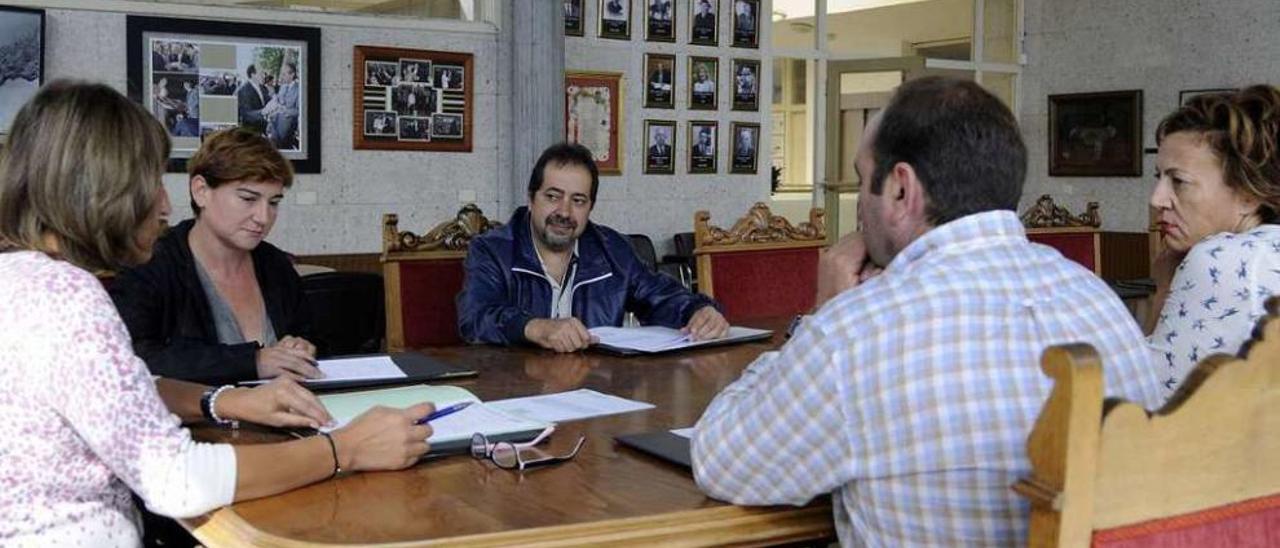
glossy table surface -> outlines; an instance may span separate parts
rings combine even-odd
[[[478,377],[454,382],[486,400],[542,394],[584,388],[656,404],[651,410],[560,424],[546,449],[555,454],[565,450],[583,433],[588,441],[574,461],[521,473],[496,468],[493,464],[462,455],[430,459],[404,471],[352,474],[272,497],[240,503],[184,522],[205,545],[400,544],[481,545],[584,545],[615,544],[713,545],[734,544],[759,545],[835,538],[829,501],[822,498],[805,507],[746,508],[733,506],[705,497],[696,487],[689,470],[617,444],[614,435],[692,426],[717,392],[733,380],[760,353],[778,346],[780,335],[768,341],[643,357],[618,357],[592,352],[563,355],[527,348],[511,349],[481,346],[425,350],[448,362],[480,371]],[[282,433],[250,428],[235,432],[199,426],[195,435],[202,440],[250,443],[288,439]],[[756,322],[779,331],[786,323],[780,322]]]

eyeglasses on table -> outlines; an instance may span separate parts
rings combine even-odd
[[[543,441],[553,433],[555,429],[554,426],[545,429],[535,438],[527,442],[515,443],[506,441],[491,443],[483,433],[475,433],[472,438],[471,445],[471,453],[474,458],[491,460],[497,466],[504,469],[523,470],[530,468],[555,464],[573,459],[585,443],[585,436],[580,436],[571,452],[558,456],[547,456],[531,459],[524,455],[525,450],[531,449]]]

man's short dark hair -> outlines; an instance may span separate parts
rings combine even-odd
[[[528,193],[531,200],[543,183],[545,168],[550,164],[558,167],[575,166],[586,168],[591,176],[590,198],[593,205],[596,201],[599,182],[599,175],[597,166],[590,150],[583,146],[575,143],[562,142],[551,146],[544,151],[538,160],[531,174],[528,187]]]
[[[256,74],[257,70],[254,64],[249,64],[246,70],[247,77],[252,78]]]
[[[1026,149],[1014,115],[1000,100],[974,82],[944,77],[933,76],[908,81],[899,88],[884,111],[871,148],[875,161],[869,187],[872,194],[880,195],[884,180],[897,163],[908,163],[915,171],[927,192],[926,216],[933,227],[975,213],[996,210],[1016,210],[1026,173]]]

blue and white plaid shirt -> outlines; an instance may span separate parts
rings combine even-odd
[[[699,486],[711,496],[743,505],[804,504],[820,494],[832,493],[836,525],[842,545],[891,546],[917,545],[968,546],[1025,544],[1028,507],[1009,487],[1029,471],[1025,440],[1053,384],[1039,368],[1041,353],[1050,345],[1081,341],[1093,344],[1103,358],[1106,391],[1153,408],[1164,400],[1140,330],[1114,293],[1099,278],[1048,247],[1030,243],[1013,212],[995,211],[968,216],[929,231],[898,254],[881,275],[834,298],[803,323],[794,337],[778,351],[762,355],[712,402],[696,426],[692,441],[693,470]]]

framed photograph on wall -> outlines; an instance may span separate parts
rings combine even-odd
[[[580,144],[591,150],[601,175],[618,175],[622,173],[622,149],[620,138],[624,134],[621,129],[622,119],[621,105],[623,105],[622,85],[623,75],[619,73],[585,72],[567,72],[565,88],[565,124],[567,141]]]
[[[646,154],[644,170],[644,174],[675,174],[674,155],[676,148],[676,121],[645,120],[645,144]]]
[[[564,32],[566,36],[575,36],[580,37],[584,36],[583,25],[583,0],[563,0],[563,11],[565,28]]]
[[[128,94],[154,114],[169,133],[173,146],[168,170],[185,171],[187,159],[198,149],[204,136],[219,130],[237,126],[250,129],[269,139],[300,173],[317,173],[321,171],[320,126],[320,32],[318,28],[152,17],[132,16],[126,17]]]
[[[1210,89],[1203,89],[1183,90],[1179,92],[1179,106],[1185,106],[1192,99],[1198,96],[1203,95],[1230,94],[1239,90],[1235,88],[1214,88]]]
[[[676,59],[674,55],[658,54],[645,54],[645,72],[646,78],[644,108],[662,108],[669,109],[674,108],[674,85],[675,63]]]
[[[629,40],[631,35],[630,28],[630,20],[631,16],[630,9],[632,0],[600,0],[598,16],[599,37],[604,38]]]
[[[1140,176],[1142,172],[1142,90],[1052,95],[1048,96],[1049,158],[1049,176]]]
[[[689,0],[690,12],[689,18],[690,22],[690,44],[718,46],[718,26],[719,0]]]
[[[732,110],[757,111],[759,107],[758,100],[759,92],[760,60],[734,59],[732,63],[733,87]]]
[[[689,83],[689,110],[716,110],[718,106],[718,59],[714,57],[690,57],[688,67],[689,73],[688,77]]]
[[[732,144],[730,164],[730,173],[741,174],[757,174],[758,147],[760,134],[760,125],[756,123],[733,122],[731,126]]]
[[[34,96],[44,82],[44,49],[45,23],[43,10],[8,7],[0,7],[0,135],[7,134],[18,110]]]
[[[759,42],[758,36],[760,0],[734,0],[733,6],[732,35],[732,47],[759,48]]]
[[[644,0],[647,4],[646,15],[646,40],[657,42],[675,42],[675,30],[677,22],[676,11],[673,0]]]
[[[353,72],[353,148],[359,150],[409,150],[459,152],[472,152],[473,54],[465,53],[358,45],[354,47]]]
[[[718,156],[717,142],[718,138],[718,126],[716,121],[690,121],[689,126],[689,141],[688,172],[692,174],[709,174],[717,172]]]

